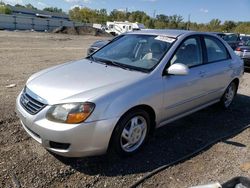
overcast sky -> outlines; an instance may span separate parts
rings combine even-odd
[[[212,18],[217,18],[223,21],[227,20],[240,21],[250,21],[250,0],[2,0],[3,2],[11,4],[26,4],[30,3],[34,6],[42,9],[45,7],[56,7],[61,8],[66,12],[73,7],[77,6],[88,7],[94,9],[99,9],[104,8],[110,11],[114,9],[133,11],[138,10],[145,11],[148,15],[153,16],[155,11],[156,14],[161,14],[170,15],[177,14],[183,16],[185,21],[189,20],[188,19],[188,15],[191,14],[191,20],[200,23],[205,23],[209,22]]]

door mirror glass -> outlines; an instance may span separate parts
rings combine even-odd
[[[176,63],[172,65],[167,69],[167,74],[176,75],[187,75],[189,72],[189,68],[185,65],[180,63]]]

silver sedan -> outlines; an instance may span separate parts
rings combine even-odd
[[[120,155],[130,155],[140,150],[149,136],[151,131],[168,123],[218,102],[224,108],[229,108],[236,94],[243,71],[243,62],[223,40],[212,34],[179,30],[144,30],[122,35],[114,39],[110,43],[86,58],[81,60],[64,64],[40,71],[29,78],[26,85],[17,98],[16,103],[16,111],[26,132],[47,149],[62,156],[75,157],[105,154],[109,149],[115,151]]]

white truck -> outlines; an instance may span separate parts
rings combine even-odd
[[[129,21],[121,22],[116,21],[112,22],[107,22],[106,25],[105,30],[106,32],[111,34],[115,36],[116,35],[122,34],[123,33],[132,31],[137,30],[145,29],[145,26],[142,24],[135,22],[137,23],[127,22]]]

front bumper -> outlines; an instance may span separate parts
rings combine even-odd
[[[16,103],[16,110],[17,114],[21,121],[23,127],[28,134],[37,141],[44,147],[52,152],[62,156],[69,157],[83,157],[87,156],[100,155],[106,153],[112,133],[118,118],[116,118],[91,122],[86,122],[79,124],[64,124],[60,123],[52,122],[46,119],[45,116],[49,106],[46,107],[36,115],[31,115],[21,106],[20,102],[20,95],[18,95]]]

